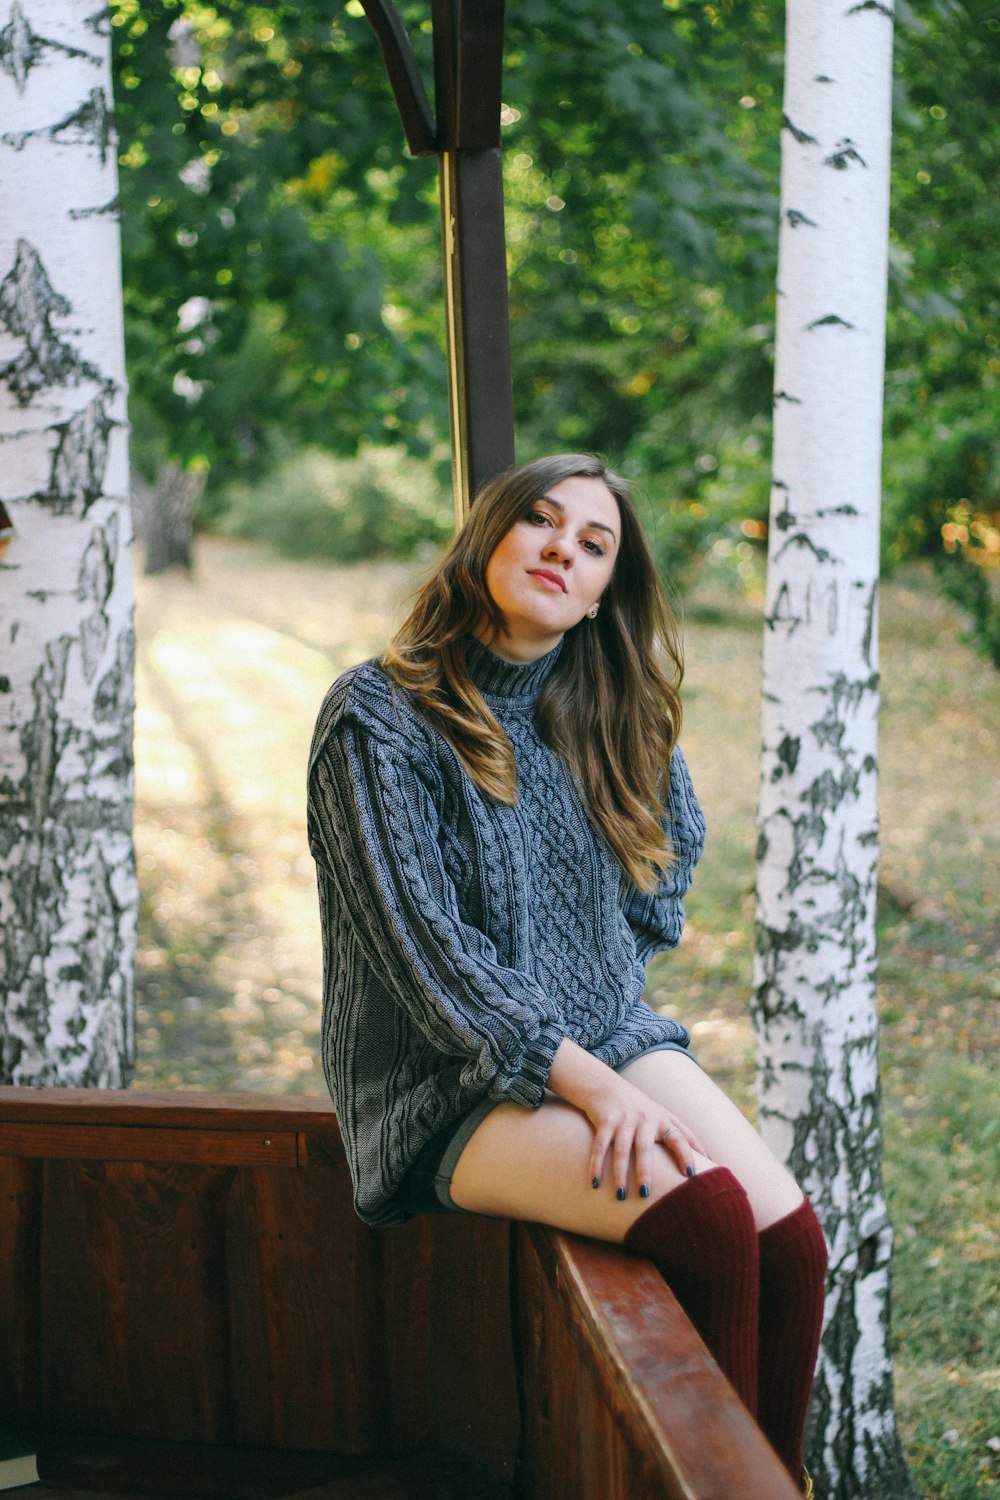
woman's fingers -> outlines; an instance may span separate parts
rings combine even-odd
[[[590,1165],[591,1181],[592,1187],[596,1189],[600,1187],[604,1177],[607,1155],[615,1134],[610,1127],[602,1126],[595,1131]]]
[[[617,1199],[624,1200],[628,1195],[629,1174],[634,1140],[634,1128],[622,1127],[616,1134],[613,1152],[614,1183]]]
[[[698,1148],[692,1146],[688,1133],[677,1126],[669,1126],[664,1133],[662,1141],[682,1172],[689,1176],[695,1175],[696,1169],[693,1152]]]
[[[591,1184],[595,1188],[600,1187],[610,1166],[613,1188],[619,1200],[627,1197],[634,1165],[634,1184],[641,1196],[648,1197],[652,1191],[656,1145],[663,1145],[681,1172],[692,1177],[697,1169],[695,1154],[707,1155],[697,1137],[680,1122],[669,1116],[665,1124],[662,1116],[654,1119],[646,1118],[637,1121],[627,1117],[603,1124],[596,1129],[589,1166]]]
[[[652,1189],[655,1148],[657,1137],[655,1125],[651,1122],[642,1126],[636,1133],[634,1149],[636,1176],[636,1183],[641,1197],[649,1197]]]
[[[649,1197],[653,1193],[657,1146],[664,1147],[679,1170],[689,1176],[697,1170],[695,1157],[707,1155],[696,1135],[674,1114],[618,1078],[614,1078],[614,1086],[592,1092],[586,1100],[584,1109],[594,1130],[593,1144],[589,1162],[589,1173],[592,1186],[598,1189],[610,1171],[610,1186],[620,1200],[627,1197],[631,1181],[642,1197]]]

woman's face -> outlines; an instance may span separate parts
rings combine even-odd
[[[529,507],[498,544],[488,561],[485,577],[488,592],[503,616],[503,635],[486,643],[498,654],[512,661],[531,662],[553,648],[566,631],[578,623],[598,602],[611,577],[620,544],[621,523],[617,502],[604,482],[596,477],[577,475],[559,481]]]

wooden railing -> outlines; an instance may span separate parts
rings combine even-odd
[[[260,1465],[278,1466],[268,1496],[308,1492],[313,1499],[421,1493],[417,1472],[455,1475],[453,1495],[529,1500],[723,1500],[791,1500],[796,1490],[652,1266],[621,1251],[541,1228],[463,1216],[421,1218],[399,1229],[371,1231],[356,1219],[336,1118],[324,1099],[0,1088],[0,1421],[0,1425],[39,1432],[44,1481],[122,1495],[148,1489],[142,1466],[177,1475],[175,1494],[237,1499],[260,1491]],[[241,1487],[240,1474],[252,1460],[258,1488]]]

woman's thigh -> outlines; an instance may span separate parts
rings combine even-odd
[[[645,1055],[621,1069],[622,1076],[680,1117],[697,1135],[708,1156],[718,1165],[726,1166],[742,1184],[751,1201],[758,1229],[763,1229],[795,1210],[804,1197],[794,1178],[776,1158],[740,1110],[704,1071],[678,1053],[658,1052]]]
[[[593,1130],[584,1113],[557,1099],[548,1099],[536,1110],[509,1103],[500,1104],[488,1114],[468,1141],[452,1173],[450,1189],[453,1202],[469,1212],[543,1223],[603,1240],[620,1242],[635,1219],[658,1197],[686,1181],[664,1148],[656,1147],[650,1199],[641,1199],[632,1183],[625,1201],[617,1200],[610,1170],[605,1172],[600,1188],[592,1188],[589,1167]],[[713,1167],[707,1158],[695,1157],[700,1170]]]
[[[581,1111],[557,1099],[546,1100],[536,1111],[505,1102],[483,1120],[463,1150],[451,1178],[451,1197],[459,1207],[481,1214],[538,1222],[619,1243],[633,1222],[657,1199],[686,1181],[667,1149],[656,1146],[650,1198],[641,1199],[632,1180],[626,1200],[617,1200],[609,1171],[596,1191],[591,1185],[588,1168],[593,1130]],[[670,1109],[698,1135],[708,1155],[694,1158],[700,1172],[722,1164],[730,1168],[748,1191],[760,1229],[797,1208],[803,1196],[788,1172],[775,1160],[743,1115],[694,1062],[679,1053],[666,1051],[649,1054],[621,1070],[628,1080]]]

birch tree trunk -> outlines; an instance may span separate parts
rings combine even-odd
[[[132,991],[137,899],[132,842],[132,598],[128,554],[130,535],[115,136],[112,121],[109,24],[103,7],[92,0],[0,0],[0,494],[15,528],[0,571],[0,1083],[116,1086],[126,1082],[133,1055]]]
[[[891,101],[892,10],[888,0],[788,0],[781,194],[773,472],[764,653],[757,946],[753,1011],[759,1051],[758,1096],[762,1133],[802,1182],[822,1220],[830,1248],[830,1275],[824,1335],[807,1440],[807,1462],[824,1500],[888,1500],[913,1494],[896,1435],[891,1365],[888,1351],[891,1231],[882,1190],[876,999],[875,906],[878,838],[877,785],[879,511]]]

